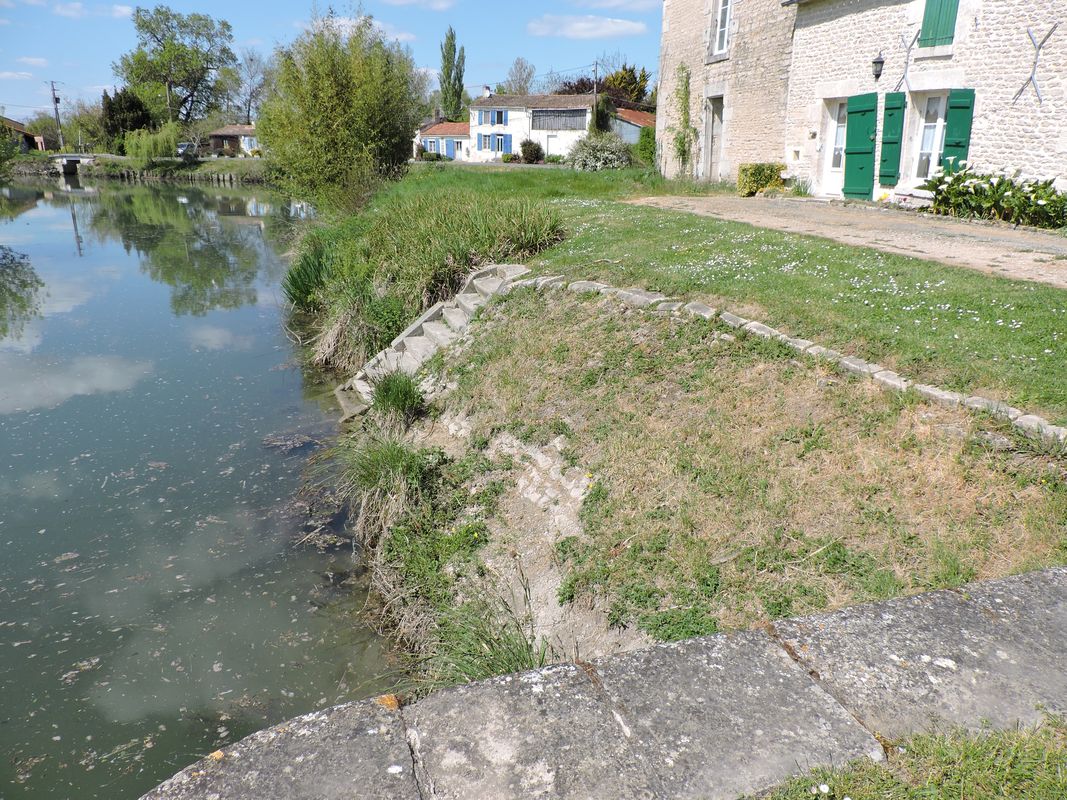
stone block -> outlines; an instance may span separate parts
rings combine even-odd
[[[801,352],[808,350],[813,344],[811,341],[800,338],[793,338],[787,337],[782,340],[789,346]]]
[[[835,350],[818,345],[811,345],[805,352],[809,355],[822,360],[826,360],[834,362],[839,362],[844,355]]]
[[[578,293],[591,292],[600,292],[609,287],[605,284],[592,281],[583,281],[574,281],[567,287],[570,291]]]
[[[672,301],[670,302],[662,302],[656,305],[654,309],[655,313],[667,315],[676,313],[682,306],[682,302]]]
[[[786,337],[778,331],[762,323],[751,321],[744,325],[743,329],[754,335],[768,339],[782,339]]]
[[[885,370],[883,366],[865,361],[856,357],[848,356],[841,358],[838,362],[839,367],[843,370],[847,372],[865,377],[871,377],[876,374]]]
[[[948,407],[957,407],[961,405],[964,398],[961,394],[941,389],[941,388],[925,384],[913,384],[913,387],[918,394],[929,401]]]
[[[735,328],[740,328],[747,324],[749,320],[726,311],[722,311],[719,315],[720,318],[725,324]]]
[[[685,311],[695,316],[710,320],[717,315],[717,310],[700,302],[689,302],[684,307]]]
[[[1061,568],[966,587],[845,609],[834,613],[774,623],[783,642],[818,676],[819,682],[870,729],[891,739],[952,724],[977,729],[987,720],[998,728],[1040,721],[1042,707],[1059,714],[1067,710],[1067,582],[1067,570]]]
[[[887,388],[899,391],[906,391],[910,385],[910,382],[895,372],[890,370],[883,370],[874,374],[872,378],[875,382]]]
[[[348,800],[354,797],[381,798],[385,800],[407,800],[421,796],[415,781],[413,765],[400,715],[370,700],[317,711],[256,733],[186,769],[145,795],[143,800],[206,800],[223,797],[227,800],[252,800],[262,798],[274,800]]]
[[[539,289],[544,289],[556,287],[561,287],[565,281],[565,277],[561,275],[555,275],[553,276],[541,276],[536,281],[536,287]]]
[[[1022,411],[1004,403],[979,396],[972,396],[967,398],[963,401],[963,405],[973,410],[984,411],[997,417],[1014,420],[1024,415]]]
[[[746,632],[661,645],[597,661],[593,664],[606,692],[645,751],[651,770],[662,779],[662,797],[725,800],[761,792],[796,774],[818,765],[841,764],[860,757],[882,758],[881,746],[777,645],[761,632]]]
[[[623,302],[634,307],[646,307],[667,298],[659,293],[645,291],[637,289],[631,290],[622,290],[617,293],[617,297]]]
[[[515,798],[614,798],[663,797],[642,759],[645,745],[606,700],[603,692],[584,670],[574,665],[559,665],[532,672],[507,676],[443,690],[420,701],[404,711],[423,795],[445,800],[511,800]]]
[[[1047,420],[1039,416],[1027,414],[1013,419],[1013,424],[1025,432],[1037,438],[1052,442],[1062,442],[1067,441],[1067,429],[1051,425]]]

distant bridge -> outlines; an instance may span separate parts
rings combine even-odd
[[[83,163],[92,164],[95,159],[95,155],[79,154],[58,154],[51,156],[51,160],[59,164],[64,175],[73,175],[78,173],[79,164]]]

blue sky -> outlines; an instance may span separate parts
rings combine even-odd
[[[618,53],[654,73],[657,65],[661,15],[661,0],[544,0],[534,5],[507,6],[482,0],[368,0],[362,9],[379,21],[385,31],[410,47],[420,67],[438,68],[440,39],[451,24],[466,52],[465,80],[473,94],[478,86],[503,81],[516,55],[533,62],[538,74],[586,66],[603,53]],[[50,110],[48,80],[55,80],[61,96],[91,98],[115,83],[110,64],[135,45],[131,5],[90,0],[0,0],[0,105],[5,115],[23,120],[39,109]],[[266,51],[292,40],[312,13],[312,4],[237,1],[206,5],[201,2],[169,2],[176,11],[208,13],[225,18],[233,25],[236,50],[250,46]],[[337,4],[337,12],[348,17],[358,12],[351,7]]]

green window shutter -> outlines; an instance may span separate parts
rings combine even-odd
[[[876,93],[848,97],[847,106],[847,118],[844,179],[843,193],[846,198],[869,200],[873,197],[875,166],[875,147],[877,131],[877,119],[878,97]]]
[[[952,44],[954,40],[954,35],[958,13],[959,0],[926,0],[924,14],[919,41],[919,47],[928,47]]]
[[[888,93],[885,98],[879,180],[882,186],[896,186],[899,180],[906,100],[906,93]]]
[[[945,124],[945,137],[942,158],[944,173],[956,172],[960,167],[961,163],[967,161],[972,130],[975,100],[975,89],[954,89],[949,92]]]

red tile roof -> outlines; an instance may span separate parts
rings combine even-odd
[[[615,113],[617,117],[625,121],[640,127],[655,127],[656,121],[655,114],[631,109],[619,108]]]
[[[421,137],[432,136],[456,136],[465,137],[469,136],[469,122],[438,122],[421,131]]]
[[[247,136],[256,136],[255,125],[231,124],[214,131],[210,132],[209,136],[224,137]]]

